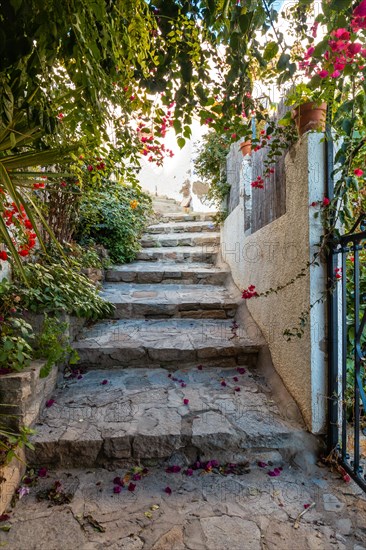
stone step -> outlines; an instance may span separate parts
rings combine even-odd
[[[185,246],[183,247],[211,246],[220,245],[220,233],[215,232],[203,232],[199,233],[177,233],[169,234],[143,235],[141,241],[142,248],[159,247],[178,247]]]
[[[218,230],[217,226],[211,221],[192,221],[190,222],[176,222],[160,223],[151,225],[147,228],[146,232],[147,234],[176,233],[184,233],[217,232]]]
[[[111,318],[118,319],[171,318],[194,318],[201,319],[205,318],[218,319],[233,318],[237,309],[237,305],[225,287],[201,285],[155,284],[105,283],[101,296],[115,305],[114,314]]]
[[[238,335],[234,337],[231,329],[232,322],[225,320],[191,319],[147,320],[137,320],[103,321],[88,329],[84,329],[73,346],[77,351],[80,357],[79,365],[89,368],[152,367],[165,367],[176,368],[177,364],[188,367],[203,364],[233,366],[245,364],[251,366],[255,366],[259,348],[242,329],[237,330]]]
[[[133,461],[144,461],[174,458],[175,462],[216,459],[221,462],[239,462],[246,459],[250,452],[256,453],[283,450],[289,455],[300,446],[301,431],[292,426],[281,417],[275,404],[259,387],[250,373],[235,369],[202,367],[204,369],[178,370],[170,374],[164,369],[95,370],[85,373],[81,379],[74,379],[64,384],[55,392],[53,405],[44,410],[40,424],[36,426],[36,434],[31,439],[35,451],[27,450],[28,460],[31,465],[48,466],[80,466],[92,468],[98,465],[105,466]]]
[[[170,262],[175,261],[176,263],[191,262],[197,263],[198,262],[215,264],[217,259],[219,250],[219,246],[208,246],[207,245],[192,247],[188,246],[170,247],[157,247],[145,248],[137,254],[136,260]]]
[[[176,213],[174,214],[170,213],[163,215],[160,221],[161,223],[178,222],[206,221],[214,221],[215,213],[206,213],[192,212],[188,214],[182,213]]]
[[[171,262],[142,262],[140,261],[113,267],[106,271],[106,280],[110,282],[117,282],[152,283],[195,284],[204,284],[223,285],[230,271],[227,267],[220,269],[209,264],[199,263],[178,264]]]

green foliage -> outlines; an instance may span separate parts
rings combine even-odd
[[[211,204],[215,204],[221,210],[223,202],[229,193],[230,187],[226,180],[226,159],[229,148],[229,140],[224,136],[218,135],[215,131],[210,131],[203,136],[202,141],[197,150],[197,155],[194,161],[195,171],[198,177],[202,182],[207,184],[209,188],[206,198]]]
[[[24,267],[29,287],[25,287],[18,283],[18,290],[24,308],[35,313],[65,313],[93,320],[109,316],[114,307],[100,297],[94,285],[83,275],[66,265],[51,263],[47,265],[29,263]]]
[[[32,327],[22,319],[14,317],[10,317],[1,324],[0,349],[0,369],[8,369],[11,371],[20,371],[29,365],[32,357],[32,348],[29,342],[34,337]]]
[[[148,222],[148,217],[151,213],[151,198],[137,187],[118,183],[108,182],[106,190],[89,193],[82,200],[80,211],[80,221],[77,233],[78,240],[82,244],[92,242],[101,245],[107,249],[112,261],[122,263],[132,261],[140,248],[139,240]]]
[[[35,433],[36,431],[26,426],[21,427],[18,433],[6,429],[1,426],[1,419],[0,421],[0,465],[9,463],[14,458],[21,460],[18,453],[19,450],[25,447],[34,450],[34,445],[30,442],[29,437]]]
[[[35,350],[33,354],[33,359],[45,359],[46,361],[40,372],[40,377],[42,378],[48,375],[54,365],[67,361],[70,365],[75,365],[79,358],[78,353],[70,346],[67,333],[69,326],[67,322],[61,322],[59,318],[55,317],[51,317],[46,314],[43,323],[41,332],[36,337],[34,345]]]

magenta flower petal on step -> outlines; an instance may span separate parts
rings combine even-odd
[[[238,373],[242,375],[246,373],[246,369],[243,367],[239,367],[236,369]]]
[[[227,385],[225,380],[222,380],[221,382],[221,386],[226,387]]]
[[[77,376],[77,380],[79,380],[83,378],[83,376],[84,375],[80,374]]]
[[[241,390],[241,388],[239,387],[235,387],[234,390],[236,392],[240,392]]]
[[[49,408],[55,403],[55,400],[54,399],[50,399],[46,401],[45,405],[48,409]]]
[[[134,480],[132,481],[137,481],[141,480],[141,474],[135,473],[137,474],[134,474],[132,478]]]
[[[272,471],[268,471],[268,475],[271,477],[278,477],[281,473],[281,472],[278,468],[274,468]]]
[[[130,482],[128,486],[128,491],[130,492],[134,492],[136,487],[136,484],[135,484],[131,482]]]
[[[308,509],[310,506],[310,504],[304,504],[304,509]]]
[[[116,485],[113,487],[113,491],[115,494],[119,494],[121,492],[122,488],[120,485]]]
[[[218,468],[219,466],[219,462],[216,460],[212,460],[211,462],[211,466],[214,468]]]
[[[168,375],[168,378],[172,378],[172,374],[170,372]]]
[[[177,465],[175,465],[167,467],[165,471],[168,473],[179,473],[181,471],[181,467]]]
[[[184,405],[188,405],[189,403],[189,399],[185,398],[183,401]]]
[[[186,387],[188,385],[186,383],[182,382],[181,385],[182,388]]]
[[[145,475],[147,475],[148,471],[149,472],[148,468],[144,467],[146,468],[143,468],[142,473]]]
[[[105,385],[108,384],[108,380],[104,379],[101,383],[101,385]]]
[[[238,377],[234,376],[236,377],[233,377],[233,379],[236,383],[237,382],[239,381]]]
[[[257,463],[260,468],[265,468],[269,465],[268,464],[262,461],[258,461]]]
[[[192,465],[192,467],[195,471],[196,470],[201,468],[201,462],[197,461]]]
[[[197,366],[197,368],[198,370],[202,370],[203,369],[203,365],[201,364]]]
[[[38,470],[38,477],[43,478],[47,476],[47,469],[44,467],[43,467]]]
[[[173,494],[172,493],[172,491],[170,487],[168,485],[164,490],[165,493],[169,495]]]
[[[0,522],[8,521],[9,520],[11,516],[8,514],[3,514],[1,515],[0,516]]]
[[[113,479],[113,483],[116,485],[118,485],[122,487],[124,486],[124,483],[121,477],[118,476]]]
[[[185,470],[185,474],[188,476],[192,476],[193,474],[193,469],[191,468],[187,468],[189,469]]]

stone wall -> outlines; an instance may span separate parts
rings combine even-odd
[[[222,230],[222,258],[230,265],[235,283],[241,290],[253,284],[259,293],[286,283],[295,277],[312,257],[322,231],[320,220],[313,217],[314,209],[309,206],[311,202],[321,200],[325,193],[324,145],[321,141],[322,135],[313,133],[304,136],[287,154],[285,164],[287,186],[285,214],[252,234],[246,221],[251,209],[244,205],[244,193],[252,178],[250,160],[244,159],[242,168],[240,202],[226,220]],[[273,365],[287,389],[299,406],[307,427],[314,433],[321,433],[324,429],[326,409],[326,354],[325,331],[325,304],[319,304],[311,309],[309,322],[301,339],[296,338],[288,342],[283,334],[284,330],[298,325],[300,315],[319,297],[325,286],[325,267],[311,267],[302,278],[279,293],[246,301],[249,311],[261,330],[270,350]]]
[[[230,213],[239,205],[240,197],[241,165],[242,167],[243,156],[240,149],[239,143],[233,143],[230,148],[230,150],[227,159],[226,170],[226,174],[227,182],[230,186],[230,192],[228,198],[228,205],[227,203],[228,212]]]

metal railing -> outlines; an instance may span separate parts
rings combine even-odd
[[[333,279],[338,280],[330,295],[329,340],[329,423],[328,438],[329,448],[335,451],[342,466],[355,481],[366,491],[366,377],[365,373],[366,361],[366,215],[362,215],[349,233],[340,237],[334,242],[331,257],[331,264],[334,270]]]

